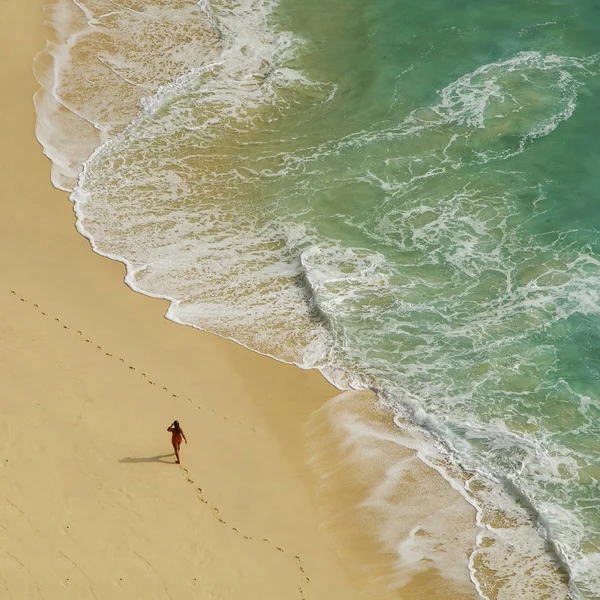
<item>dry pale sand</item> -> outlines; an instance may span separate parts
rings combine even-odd
[[[32,72],[33,56],[44,47],[42,0],[1,0],[1,116],[0,285],[0,599],[145,599],[158,598],[351,600],[363,596],[365,580],[380,579],[365,592],[378,598],[473,597],[469,585],[445,582],[431,569],[402,591],[389,585],[390,560],[363,531],[354,509],[345,520],[344,504],[356,501],[356,486],[342,490],[349,477],[336,476],[337,486],[327,488],[325,512],[318,509],[307,459],[306,435],[318,436],[327,419],[313,412],[338,393],[319,374],[280,364],[216,337],[165,321],[166,303],[133,293],[123,284],[124,266],[93,254],[86,240],[76,233],[71,205],[49,182],[49,165],[33,135],[35,118],[32,97],[37,87]],[[182,449],[182,467],[175,465],[166,427],[177,417],[190,440]],[[339,441],[326,436],[318,444],[318,472],[327,472],[328,447],[334,455]],[[372,566],[358,574],[357,562]]]

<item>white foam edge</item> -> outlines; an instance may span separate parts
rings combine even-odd
[[[215,333],[196,324],[185,321],[177,317],[175,313],[181,301],[165,294],[158,294],[144,290],[135,283],[137,273],[146,268],[148,264],[135,264],[121,256],[100,250],[93,237],[85,228],[83,224],[84,217],[82,208],[86,201],[79,197],[83,192],[59,186],[53,178],[52,184],[59,189],[71,193],[69,199],[73,202],[77,231],[88,240],[93,251],[99,255],[124,264],[126,268],[124,282],[131,290],[149,297],[169,301],[169,306],[164,316],[169,320],[180,325],[186,325],[231,341],[251,351],[265,356],[285,364],[291,364],[304,370],[317,369],[328,382],[341,391],[348,389],[373,391],[381,398],[384,392],[362,381],[348,372],[349,387],[341,386],[340,379],[334,374],[344,372],[342,369],[284,360],[266,352],[260,352],[234,337]],[[435,471],[476,510],[475,524],[481,531],[476,538],[476,548],[469,558],[468,564],[471,581],[482,600],[490,600],[484,593],[477,578],[474,557],[482,542],[486,531],[494,531],[492,527],[483,522],[483,509],[458,481],[450,477],[442,467],[429,460],[422,446],[411,447],[408,443],[405,447],[415,450],[419,460]],[[60,46],[47,42],[46,47],[36,55],[34,61],[46,53],[53,58],[52,83],[49,90],[36,73],[36,78],[41,87],[34,95],[34,102],[38,119],[40,118],[40,98],[43,93],[48,93],[55,102],[91,125],[100,132],[107,132],[104,128],[86,118],[77,111],[60,100],[56,90],[60,64],[70,59],[65,56],[77,37],[87,34],[88,28],[71,35],[65,44]],[[140,103],[140,112],[150,114],[159,108],[165,92],[179,86],[191,77],[195,77],[198,73],[222,63],[217,59],[199,69],[195,69],[175,80],[160,87],[150,96],[143,98]],[[36,137],[41,145],[45,156],[55,165],[66,167],[42,140],[36,122]],[[89,163],[104,146],[119,137],[119,135],[99,145],[83,164],[78,177],[80,182],[84,176]],[[570,566],[565,560],[565,554],[560,543],[550,539],[562,564],[572,576]],[[431,449],[440,452],[435,446],[436,438],[435,433],[415,423],[416,427],[425,431],[432,439]],[[72,0],[87,16],[89,30],[97,20],[93,19],[77,0]],[[583,600],[570,577],[569,588],[575,600]],[[456,458],[447,449],[443,454],[451,463],[456,464]],[[393,421],[399,429],[406,429],[399,422],[399,417],[395,416]],[[56,54],[52,52],[52,46],[60,48]],[[197,2],[199,6],[204,9],[203,2]],[[541,515],[536,512],[541,520]]]
[[[44,98],[45,93],[55,103],[90,125],[99,132],[101,143],[86,160],[90,160],[99,149],[110,140],[110,127],[105,127],[89,119],[74,107],[61,99],[57,90],[61,68],[70,61],[70,52],[79,38],[88,35],[97,25],[101,25],[101,20],[107,13],[96,19],[87,7],[78,0],[70,0],[74,5],[84,13],[87,25],[83,30],[71,32],[66,38],[56,19],[52,19],[51,26],[64,40],[59,43],[46,40],[46,46],[33,57],[33,73],[40,87],[32,96],[36,113],[35,135],[42,148],[43,153],[51,162],[51,180],[54,187],[69,193],[74,190],[60,184],[58,174],[81,180],[85,165],[84,163],[80,172],[76,173],[68,166],[60,153],[50,142],[50,136],[44,136],[42,132],[44,127],[52,131],[50,111],[42,105],[50,100]],[[204,70],[217,65],[222,61],[214,60],[199,69],[194,69],[173,81],[158,87],[153,93],[141,99],[138,107],[141,113],[151,109],[154,98],[160,99],[166,88],[170,89],[174,86]],[[211,8],[208,0],[196,0],[195,4],[207,17],[209,25],[215,32],[220,40],[223,40],[223,32]],[[43,78],[41,69],[36,68],[43,57],[49,57],[51,61],[51,68],[43,68]],[[227,47],[223,46],[220,51],[225,52]]]
[[[465,485],[449,476],[446,470],[429,459],[420,444],[410,449],[415,450],[419,459],[428,466],[434,470],[474,508],[476,513],[476,525],[481,531],[476,538],[476,548],[470,556],[468,562],[470,578],[478,593],[483,600],[491,600],[483,591],[480,583],[477,578],[474,560],[478,550],[481,546],[486,531],[496,531],[495,528],[483,522],[485,508],[477,502],[468,492]],[[555,557],[569,575],[569,581],[567,585],[572,600],[585,600],[574,582],[574,575],[562,543],[551,536],[549,528],[546,524],[543,514],[524,490],[519,489],[518,492],[525,498],[536,517],[536,522],[532,525],[544,539],[551,544]],[[489,474],[470,470],[473,474],[494,484],[508,483],[514,488],[514,483],[495,481]],[[440,448],[436,447],[435,442],[439,442],[444,447],[444,442],[437,439],[434,432],[416,424],[414,425],[432,437],[433,446],[436,451],[440,452]],[[451,451],[444,448],[443,455],[450,463],[462,467]],[[395,424],[402,429],[398,416],[394,418]]]

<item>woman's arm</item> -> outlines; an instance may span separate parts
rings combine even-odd
[[[173,425],[172,425],[168,427],[167,430],[167,431],[172,432],[173,430]]]
[[[184,430],[180,428],[180,431],[182,436],[185,441],[186,445],[188,443],[187,440],[187,439],[183,431]]]

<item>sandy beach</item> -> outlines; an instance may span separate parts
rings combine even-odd
[[[75,231],[73,210],[65,194],[50,186],[49,164],[34,136],[35,113],[32,98],[38,86],[32,72],[33,57],[44,47],[42,0],[7,0],[0,4],[3,28],[1,163],[2,167],[2,200],[0,204],[0,376],[2,383],[0,434],[0,598],[19,600],[29,598],[62,599],[175,598],[349,600],[367,595],[380,598],[475,597],[463,570],[452,583],[427,569],[403,591],[385,584],[389,557],[377,555],[374,541],[352,550],[362,535],[335,536],[357,519],[343,517],[323,527],[323,521],[359,495],[353,487],[336,494],[328,489],[328,508],[320,507],[306,437],[319,429],[314,412],[339,393],[316,372],[309,372],[257,355],[231,342],[163,319],[168,304],[132,292],[123,284],[124,266],[94,254],[87,241]],[[182,466],[175,465],[167,428],[174,419],[180,420],[190,443],[182,448]],[[432,485],[470,523],[472,510],[430,473]],[[355,568],[358,557],[379,567],[359,573]],[[319,454],[326,457],[330,442],[322,440]],[[382,581],[365,587],[366,580]]]

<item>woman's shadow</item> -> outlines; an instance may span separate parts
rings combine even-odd
[[[124,457],[117,462],[123,463],[127,463],[131,464],[136,463],[143,463],[158,462],[168,464],[175,464],[175,461],[162,460],[168,457],[174,457],[174,453],[165,454],[149,457]]]

